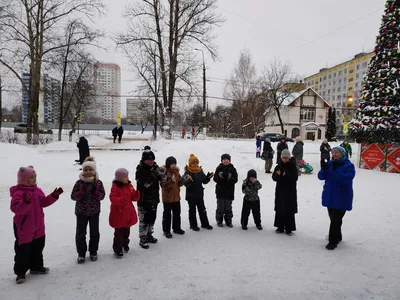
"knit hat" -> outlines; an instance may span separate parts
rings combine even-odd
[[[221,161],[225,160],[223,159],[229,159],[227,160],[231,161],[231,156],[229,154],[225,153],[226,154],[221,155]]]
[[[28,180],[34,176],[36,176],[36,173],[32,165],[28,167],[20,167],[18,171],[17,178],[17,183],[20,185],[28,186]]]
[[[290,158],[291,156],[290,151],[288,149],[284,149],[281,153],[281,157],[285,157]]]
[[[257,178],[257,172],[253,169],[252,169],[248,171],[247,175],[247,179],[249,179],[251,177]]]
[[[149,160],[155,160],[155,156],[153,152],[150,150],[145,150],[142,154],[142,161]]]
[[[188,164],[189,166],[192,165],[192,164],[198,162],[196,163],[200,163],[198,158],[193,154],[190,154],[189,161],[188,159]]]
[[[340,146],[337,146],[333,148],[332,151],[335,150],[340,151],[342,155],[343,158],[347,157],[347,156],[346,152],[344,148]]]
[[[175,164],[176,166],[177,162],[176,158],[172,157],[174,156],[171,156],[167,158],[165,164],[166,168],[171,168],[169,167],[173,164]]]
[[[151,147],[147,145],[144,147],[144,150],[151,150]]]
[[[117,181],[122,181],[124,179],[129,177],[129,171],[126,169],[124,168],[120,168],[115,171],[115,176],[114,180]]]
[[[89,156],[90,157],[87,157],[82,165],[82,170],[86,169],[84,168],[87,167],[91,167],[96,173],[96,161],[95,163],[94,158]]]

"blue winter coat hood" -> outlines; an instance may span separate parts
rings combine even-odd
[[[325,207],[338,209],[343,210],[352,211],[353,195],[353,180],[355,176],[355,168],[353,164],[347,157],[343,159],[338,161],[331,160],[328,164],[328,169],[326,170],[323,169],[319,171],[318,176],[319,180],[325,180],[322,195],[322,205]]]

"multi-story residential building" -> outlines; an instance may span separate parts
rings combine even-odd
[[[100,118],[103,120],[110,120],[117,121],[118,115],[121,109],[121,101],[120,97],[121,89],[121,71],[119,65],[111,63],[103,63],[99,62],[94,65],[95,78],[96,96],[94,102],[92,106],[92,110],[91,115]]]
[[[58,118],[58,112],[57,108],[58,100],[60,96],[61,83],[57,80],[52,78],[45,73],[41,79],[40,86],[39,98],[38,117],[38,122],[41,124],[54,124]],[[22,122],[27,123],[28,118],[29,106],[29,89],[30,73],[22,73],[22,79],[26,88],[22,87]]]
[[[141,99],[139,98],[137,99],[129,98],[126,100],[127,106],[126,104],[127,110],[127,114],[126,116],[128,124],[133,124],[138,125],[141,121],[144,122],[149,121],[149,117],[153,114],[153,105],[154,100],[146,98]]]
[[[363,77],[368,70],[368,64],[374,52],[369,53],[360,53],[354,56],[354,58],[350,60],[329,68],[322,68],[319,72],[304,79],[304,82],[307,87],[312,87],[317,92],[335,108],[337,113],[337,122],[339,125],[343,117],[347,112],[348,109],[353,110],[361,94]]]
[[[284,128],[284,135],[293,138],[300,136],[306,140],[325,139],[327,114],[330,104],[319,95],[316,91],[310,87],[302,91],[294,93],[283,102],[279,110]],[[265,132],[270,133],[281,133],[281,126],[277,115],[275,111],[271,111],[265,115]]]

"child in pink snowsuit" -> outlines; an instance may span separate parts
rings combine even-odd
[[[16,281],[19,284],[24,282],[26,272],[30,269],[30,274],[45,274],[49,272],[49,268],[44,267],[43,262],[43,257],[42,252],[45,245],[45,229],[43,208],[49,206],[55,202],[64,191],[60,188],[56,188],[50,195],[46,196],[41,189],[36,186],[36,173],[33,166],[21,167],[18,172],[18,184],[10,188],[11,203],[10,208],[15,215],[13,219],[14,232],[16,239],[14,248],[15,250],[15,257],[14,272],[17,276]]]

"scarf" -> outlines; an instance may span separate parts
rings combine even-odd
[[[195,168],[189,167],[191,166],[186,166],[185,168],[190,172],[196,174],[201,172],[202,170],[202,168],[200,166]]]
[[[90,177],[84,177],[82,172],[81,174],[80,172],[79,179],[86,183],[92,183],[96,181],[97,181],[98,176],[97,171],[94,176]]]

